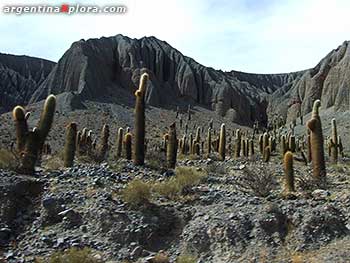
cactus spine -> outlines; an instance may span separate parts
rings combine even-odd
[[[169,132],[168,130],[169,137],[166,154],[167,152],[167,162],[168,168],[170,168],[174,169],[176,164],[177,158],[177,143],[176,128],[176,124],[174,123],[169,126]]]
[[[64,166],[67,167],[72,167],[74,163],[74,161],[76,146],[77,127],[76,123],[72,122],[66,128],[66,134],[64,150]]]
[[[284,156],[284,164],[285,182],[285,191],[288,193],[293,192],[295,191],[294,182],[294,178],[293,159],[293,154],[291,151],[287,151]]]
[[[313,167],[313,177],[318,178],[326,176],[326,170],[324,156],[324,148],[323,141],[322,126],[321,121],[319,115],[319,108],[321,104],[320,100],[316,100],[313,105],[312,118],[308,121],[307,126],[311,132],[311,152]]]
[[[225,159],[226,142],[226,130],[224,122],[221,126],[220,132],[219,149],[219,159],[222,161],[226,160]]]
[[[146,90],[146,85],[149,77],[147,73],[143,73],[140,80],[139,89],[135,93],[136,98],[135,111],[135,125],[134,123],[135,131],[134,148],[133,157],[133,161],[135,165],[143,165],[145,157],[145,100],[144,98]]]

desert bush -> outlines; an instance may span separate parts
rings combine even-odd
[[[164,253],[162,252],[157,253],[154,257],[153,259],[152,257],[151,263],[169,263],[170,261],[169,262],[169,257]]]
[[[252,170],[246,167],[241,175],[234,176],[233,180],[235,185],[239,191],[253,195],[261,197],[265,197],[269,195],[271,191],[275,189],[277,184],[275,177],[271,172],[267,171],[265,167],[261,169]]]
[[[62,156],[59,154],[57,155],[55,155],[51,156],[45,160],[43,160],[42,165],[44,168],[50,171],[58,170],[64,167],[64,164]]]
[[[102,261],[95,259],[92,255],[91,250],[87,248],[81,249],[74,248],[70,248],[70,249],[61,252],[57,252],[51,255],[51,257],[46,261],[41,260],[37,259],[36,262],[39,263],[49,262],[50,263],[83,263],[81,262],[88,263],[101,263]]]
[[[135,179],[128,183],[128,184],[124,190],[122,192],[122,199],[131,206],[135,207],[136,206],[140,206],[140,205],[149,203],[151,196],[151,188],[150,184],[139,179]]]
[[[182,255],[181,255],[177,258],[176,263],[195,263],[197,262],[197,258],[195,256],[188,254],[184,254]]]
[[[6,149],[0,149],[0,169],[16,170],[19,164],[19,162],[16,158],[14,154],[10,151]]]
[[[153,191],[157,194],[161,196],[163,196],[167,198],[173,198],[179,194],[180,194],[182,190],[176,179],[177,178],[171,178],[167,180],[162,182],[156,183],[153,188]]]
[[[167,180],[154,184],[153,191],[157,194],[169,198],[173,198],[183,193],[187,189],[199,183],[205,175],[205,172],[197,170],[195,167],[177,167],[175,171],[176,176]]]
[[[227,172],[226,168],[224,164],[216,163],[212,163],[207,166],[206,171],[209,173],[215,174],[219,174],[223,175],[227,173]]]

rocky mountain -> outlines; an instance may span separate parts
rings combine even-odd
[[[73,92],[83,100],[101,98],[117,100],[129,94],[130,100],[139,80],[140,72],[146,70],[151,75],[147,95],[147,103],[155,106],[184,105],[196,103],[216,111],[220,115],[228,115],[232,121],[250,125],[256,118],[265,123],[267,119],[266,110],[267,104],[266,95],[270,94],[294,81],[302,76],[302,72],[287,74],[249,74],[235,71],[225,72],[206,67],[185,56],[165,42],[152,37],[146,37],[139,39],[131,39],[125,36],[119,35],[113,37],[97,39],[83,40],[74,43],[71,47],[63,56],[48,77],[33,95],[30,101],[35,102],[44,99],[49,93],[58,94],[65,92]]]
[[[172,108],[179,106],[186,110],[188,104],[196,104],[214,111],[232,121],[245,125],[250,125],[257,119],[263,124],[281,114],[288,122],[311,111],[312,103],[315,99],[321,99],[323,108],[333,107],[337,111],[349,110],[350,62],[350,53],[349,42],[345,42],[336,49],[332,51],[312,69],[287,74],[254,74],[235,71],[225,72],[201,65],[194,60],[185,56],[167,43],[154,37],[146,37],[139,39],[132,39],[122,35],[117,35],[112,37],[77,41],[68,49],[56,65],[52,62],[26,57],[0,55],[0,83],[1,101],[0,112],[8,111],[16,104],[34,103],[43,99],[49,94],[64,94],[64,103],[70,106],[64,108],[71,109],[87,100],[95,100],[133,106],[134,94],[141,72],[146,71],[150,74],[146,98],[148,104],[159,107]]]
[[[46,78],[51,71],[55,64],[56,63],[46,60],[32,57],[11,55],[0,53],[0,113],[10,111],[16,104],[24,105],[28,103],[33,93]]]
[[[283,87],[275,91],[271,96],[269,102],[268,111],[271,115],[275,113],[282,113],[284,117],[287,117],[287,121],[295,119],[299,114],[304,115],[310,112],[312,108],[313,101],[317,99],[321,99],[323,109],[333,107],[335,111],[342,111],[349,110],[350,104],[350,48],[349,41],[346,41],[336,49],[333,50],[314,67],[314,68],[304,71],[301,77],[296,79]]]

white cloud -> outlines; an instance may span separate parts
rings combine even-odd
[[[85,0],[78,3],[103,5],[112,4],[125,4],[128,8],[128,13],[123,15],[24,15],[18,16],[0,14],[0,29],[1,35],[0,52],[24,54],[58,60],[71,43],[80,39],[115,35],[120,33],[132,37],[153,36],[166,41],[186,55],[190,56],[204,65],[225,70],[238,70],[250,72],[264,72],[269,73],[294,71],[312,67],[332,49],[336,47],[349,37],[350,20],[347,13],[350,8],[350,1],[304,0],[287,1],[265,0],[241,0],[237,1],[222,0],[218,1],[182,0]],[[54,0],[11,0],[0,4],[0,8],[6,4],[17,4],[24,3],[53,4]],[[64,2],[72,4],[79,1],[68,0]]]

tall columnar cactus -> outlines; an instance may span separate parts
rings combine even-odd
[[[100,144],[98,148],[98,156],[97,156],[99,161],[103,161],[105,158],[109,147],[108,143],[109,135],[109,126],[106,124],[105,124],[102,129],[101,136],[101,140]]]
[[[226,130],[224,122],[221,126],[220,132],[219,149],[219,159],[222,161],[226,160],[225,159],[226,143]]]
[[[308,162],[311,162],[312,161],[311,146],[311,138],[310,131],[308,128],[307,132],[308,130],[307,139],[307,158]]]
[[[211,153],[211,149],[212,145],[211,146],[212,142],[211,137],[211,133],[212,129],[210,128],[208,128],[207,139],[207,156],[209,157]]]
[[[66,126],[66,135],[64,149],[64,166],[67,167],[72,167],[74,163],[74,160],[76,148],[77,125],[77,124],[73,122]]]
[[[258,140],[259,146],[259,150],[261,154],[262,156],[264,151],[263,144],[263,136],[264,135],[260,134]]]
[[[118,130],[117,141],[117,145],[116,154],[117,158],[120,158],[122,156],[123,142],[123,135],[124,131],[123,128],[119,128]]]
[[[27,123],[26,114],[24,108],[20,106],[16,106],[13,111],[13,117],[15,122],[16,130],[16,143],[17,147],[16,148],[19,153],[21,153],[24,149],[25,144],[27,135],[28,133],[28,127]]]
[[[188,121],[192,120],[191,119],[191,105],[188,105]]]
[[[340,136],[338,136],[338,144],[339,152],[342,158],[343,156],[344,158],[344,154],[342,141]]]
[[[288,149],[286,140],[286,136],[284,135],[282,135],[281,138],[281,149],[282,157],[284,157],[284,155],[287,151]]]
[[[266,146],[264,150],[263,161],[265,162],[269,162],[271,153],[271,150],[269,146]]]
[[[266,148],[268,145],[269,147],[269,135],[266,131],[263,135],[263,145],[264,153]]]
[[[241,141],[242,156],[243,155],[245,158],[247,156],[246,147],[246,140],[243,138]]]
[[[240,157],[241,147],[241,133],[240,129],[238,129],[236,130],[235,145],[235,158],[239,158]]]
[[[127,132],[124,137],[124,142],[125,156],[127,160],[131,160],[132,156],[132,134],[129,132]]]
[[[50,130],[52,125],[56,107],[56,97],[53,95],[49,95],[45,101],[43,109],[41,113],[39,121],[37,126],[38,132],[40,138],[39,147],[39,151],[41,150],[43,146],[47,136]]]
[[[201,127],[199,127],[201,126],[197,127],[195,139],[195,140],[198,144],[201,140]]]
[[[52,125],[53,119],[55,113],[56,101],[56,97],[53,95],[49,95],[46,100],[37,126],[33,131],[28,131],[27,119],[29,116],[29,114],[25,114],[24,108],[18,106],[14,108],[13,113],[14,120],[16,125],[17,149],[20,153],[20,172],[27,174],[33,174],[35,170],[34,168],[43,147],[46,138],[49,132]]]
[[[338,159],[338,139],[337,128],[336,121],[333,117],[332,122],[332,133],[330,143],[331,141],[331,159],[333,163],[337,163]]]
[[[135,132],[134,137],[134,142],[133,161],[135,165],[143,165],[145,157],[145,99],[146,85],[149,78],[148,73],[143,73],[140,80],[139,89],[135,93],[136,98],[135,111],[135,121],[134,126]]]
[[[287,151],[284,156],[284,164],[285,182],[285,191],[288,193],[293,192],[295,191],[294,182],[294,178],[293,159],[293,154],[291,151]]]
[[[308,121],[307,126],[309,130],[310,128],[311,134],[311,151],[313,167],[313,177],[318,178],[326,176],[326,171],[324,155],[324,148],[323,141],[322,126],[321,121],[319,115],[319,109],[321,105],[320,100],[316,100],[313,105],[312,118]]]
[[[294,135],[291,135],[289,138],[289,149],[291,152],[295,152],[296,150],[296,139]]]
[[[212,118],[209,122],[209,128],[212,129],[213,129],[213,120]]]
[[[249,141],[249,154],[250,156],[254,156],[255,152],[254,151],[254,141],[255,140],[251,139]]]
[[[177,143],[176,128],[176,124],[174,123],[170,125],[169,128],[168,135],[169,133],[169,139],[167,147],[167,162],[168,168],[170,168],[174,169],[176,164],[177,158]]]

